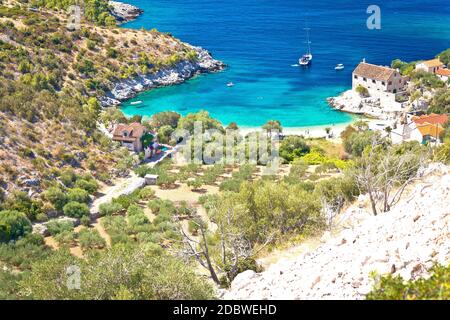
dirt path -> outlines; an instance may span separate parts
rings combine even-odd
[[[161,199],[166,200],[170,200],[174,202],[186,201],[188,203],[192,205],[197,203],[201,195],[208,194],[215,194],[219,192],[219,186],[212,186],[208,185],[202,186],[202,191],[198,192],[192,191],[190,187],[188,187],[185,183],[181,183],[177,188],[173,189],[162,189],[156,186],[152,186],[152,188],[155,192],[155,196]]]
[[[109,202],[113,199],[123,194],[130,193],[136,189],[141,186],[144,180],[138,176],[132,171],[131,171],[128,177],[118,179],[114,181],[112,186],[107,186],[101,189],[99,192],[101,196],[95,199],[91,205],[90,210],[92,215],[98,213],[99,207],[101,204]]]

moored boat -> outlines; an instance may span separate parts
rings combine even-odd
[[[313,56],[311,50],[311,43],[309,35],[310,28],[304,28],[306,31],[306,35],[307,39],[306,44],[307,42],[307,51],[299,60],[299,65],[303,66],[307,66],[311,64],[312,62]]]

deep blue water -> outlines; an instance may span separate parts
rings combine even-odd
[[[235,120],[240,126],[259,126],[271,119],[279,119],[284,127],[296,127],[349,122],[349,115],[331,110],[326,103],[326,98],[337,94],[351,87],[351,72],[362,58],[366,58],[368,62],[387,65],[396,57],[407,61],[431,58],[450,46],[450,1],[391,1],[376,1],[381,8],[382,30],[368,30],[366,26],[367,15],[366,10],[373,1],[364,1],[244,0],[123,0],[145,10],[144,14],[123,27],[153,29],[169,32],[183,41],[206,48],[217,58],[229,65],[226,71],[216,74],[203,75],[181,85],[148,91],[123,104],[123,110],[127,115],[136,114],[150,115],[159,111],[172,110],[184,114],[204,108],[225,124]],[[305,51],[305,18],[311,30],[312,51],[314,56],[313,65],[307,69],[292,66]],[[346,67],[343,72],[335,72],[334,65],[344,63]],[[143,100],[141,105],[129,105],[130,101]],[[230,88],[225,85],[231,81],[236,85]]]

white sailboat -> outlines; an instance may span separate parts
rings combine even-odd
[[[302,66],[307,66],[311,64],[312,62],[313,56],[311,50],[310,32],[310,28],[307,27],[303,29],[306,30],[307,42],[306,40],[307,46],[307,51],[299,60],[299,64]]]

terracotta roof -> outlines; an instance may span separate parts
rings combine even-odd
[[[421,117],[413,117],[412,119],[416,124],[417,125],[430,124],[434,125],[439,124],[443,125],[444,124],[448,121],[448,115],[444,114],[440,115],[436,114],[432,113],[434,114],[419,116]]]
[[[443,65],[443,64],[438,58],[436,59],[435,59],[430,60],[426,61],[421,62],[426,65],[426,66],[431,68],[432,67],[438,67]]]
[[[446,76],[450,76],[450,69],[440,69],[435,72],[437,75]]]
[[[437,124],[430,124],[426,123],[428,124],[418,126],[417,128],[420,132],[422,136],[431,136],[435,138],[439,138],[439,137],[444,130],[444,129],[441,125]]]
[[[387,67],[370,64],[363,62],[361,62],[354,71],[354,74],[368,78],[383,81],[388,81],[393,75],[396,71],[397,70]]]
[[[146,129],[142,124],[135,122],[129,125],[125,124],[118,124],[115,128],[113,134],[113,140],[129,141],[130,142],[134,141],[137,139],[141,138],[144,133]],[[125,131],[129,133],[128,134],[125,138],[124,133]]]

